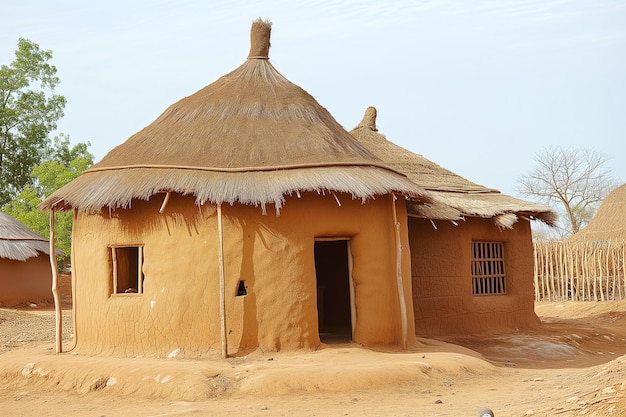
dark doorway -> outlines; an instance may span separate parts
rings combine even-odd
[[[317,300],[320,338],[322,342],[327,343],[352,341],[352,335],[349,261],[348,240],[317,240],[314,245],[317,285]]]

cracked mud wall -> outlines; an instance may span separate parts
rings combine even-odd
[[[48,303],[52,303],[52,275],[49,256],[45,254],[41,254],[38,256],[24,261],[20,261],[0,258],[0,307],[11,307],[21,305]]]
[[[499,230],[491,219],[467,218],[456,226],[450,222],[436,222],[437,230],[433,227],[429,220],[409,218],[409,236],[411,249],[413,296],[416,332],[421,336],[464,334],[482,332],[494,332],[539,326],[539,320],[534,311],[533,268],[533,248],[529,221],[521,219],[512,229]],[[506,281],[506,295],[472,295],[471,272],[471,244],[473,240],[478,241],[504,242],[504,250]]]
[[[131,356],[163,356],[198,357],[219,355],[221,343],[219,304],[218,236],[215,205],[195,206],[193,198],[172,194],[163,214],[158,214],[164,196],[133,203],[132,209],[104,211],[99,215],[77,214],[74,225],[73,279],[75,307],[76,351],[91,354]],[[319,346],[314,249],[315,237],[349,238],[352,257],[356,318],[353,340],[366,345],[398,344],[402,336],[400,309],[396,279],[396,251],[391,199],[388,195],[362,204],[360,200],[354,201],[349,195],[337,194],[341,207],[332,195],[302,194],[301,198],[289,197],[279,216],[268,206],[268,215],[262,215],[261,207],[223,204],[224,264],[226,307],[226,324],[229,354],[240,354],[259,348],[265,351],[311,349]],[[112,286],[110,249],[112,245],[143,245],[144,294],[111,294]],[[400,233],[403,243],[403,288],[409,316],[409,334],[414,335],[413,323],[408,238],[406,221],[401,221]],[[397,203],[398,219],[406,219],[405,205]],[[247,295],[236,296],[241,280],[244,284]]]

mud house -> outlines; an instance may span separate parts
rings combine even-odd
[[[380,344],[403,347],[414,343],[414,322],[411,291],[410,256],[408,251],[407,198],[418,205],[428,201],[427,192],[380,161],[352,137],[311,95],[282,76],[268,60],[270,23],[259,20],[252,23],[250,55],[241,66],[202,89],[170,106],[160,117],[119,146],[75,180],[51,195],[41,207],[51,210],[74,210],[72,262],[76,351],[97,354],[197,357],[240,354],[256,348],[266,351],[315,348],[326,341],[351,340],[369,346]]]
[[[50,249],[49,241],[20,222],[7,214],[0,212],[0,306],[6,307],[11,306],[27,305],[33,303],[48,303],[52,301],[51,283],[52,275],[49,257]]]
[[[365,147],[394,169],[405,174],[416,184],[428,191],[433,201],[430,207],[408,203],[408,228],[411,258],[412,289],[416,331],[418,335],[444,335],[479,332],[494,332],[532,326],[539,322],[534,310],[533,269],[533,247],[530,223],[533,218],[553,225],[556,215],[546,207],[514,198],[472,182],[438,165],[389,141],[376,129],[376,108],[370,107],[366,111],[362,122],[350,132]]]

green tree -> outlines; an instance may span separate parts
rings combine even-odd
[[[0,207],[19,194],[26,185],[32,185],[31,170],[44,160],[50,142],[49,133],[57,128],[56,122],[62,116],[66,101],[64,97],[55,93],[56,86],[60,83],[55,66],[48,64],[53,54],[48,50],[41,50],[39,45],[21,37],[18,42],[18,48],[15,52],[15,59],[10,65],[0,65]]]
[[[560,147],[546,148],[535,156],[536,166],[519,180],[518,191],[525,196],[532,197],[547,205],[556,206],[556,211],[560,213],[563,220],[560,226],[561,238],[576,233],[586,225],[595,214],[599,205],[604,199],[617,185],[610,169],[606,166],[607,157],[591,149],[568,149]]]
[[[3,207],[3,211],[19,220],[35,231],[46,237],[49,235],[49,213],[39,210],[40,203],[54,191],[60,188],[74,179],[93,164],[94,157],[88,150],[89,143],[80,143],[72,147],[70,145],[69,137],[64,135],[54,138],[54,145],[46,149],[45,156],[46,160],[32,169],[32,182],[24,187],[16,197]],[[68,260],[70,256],[71,246],[72,212],[60,212],[55,215],[55,245],[66,253],[62,261]]]

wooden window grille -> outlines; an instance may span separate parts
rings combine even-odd
[[[144,279],[143,268],[143,246],[116,246],[110,248],[111,263],[112,269],[112,294],[139,294],[143,293],[143,283]]]
[[[504,258],[504,244],[501,242],[480,242],[474,241],[472,244],[472,261],[471,265],[472,271],[472,291],[474,295],[489,295],[506,294],[506,284]]]

